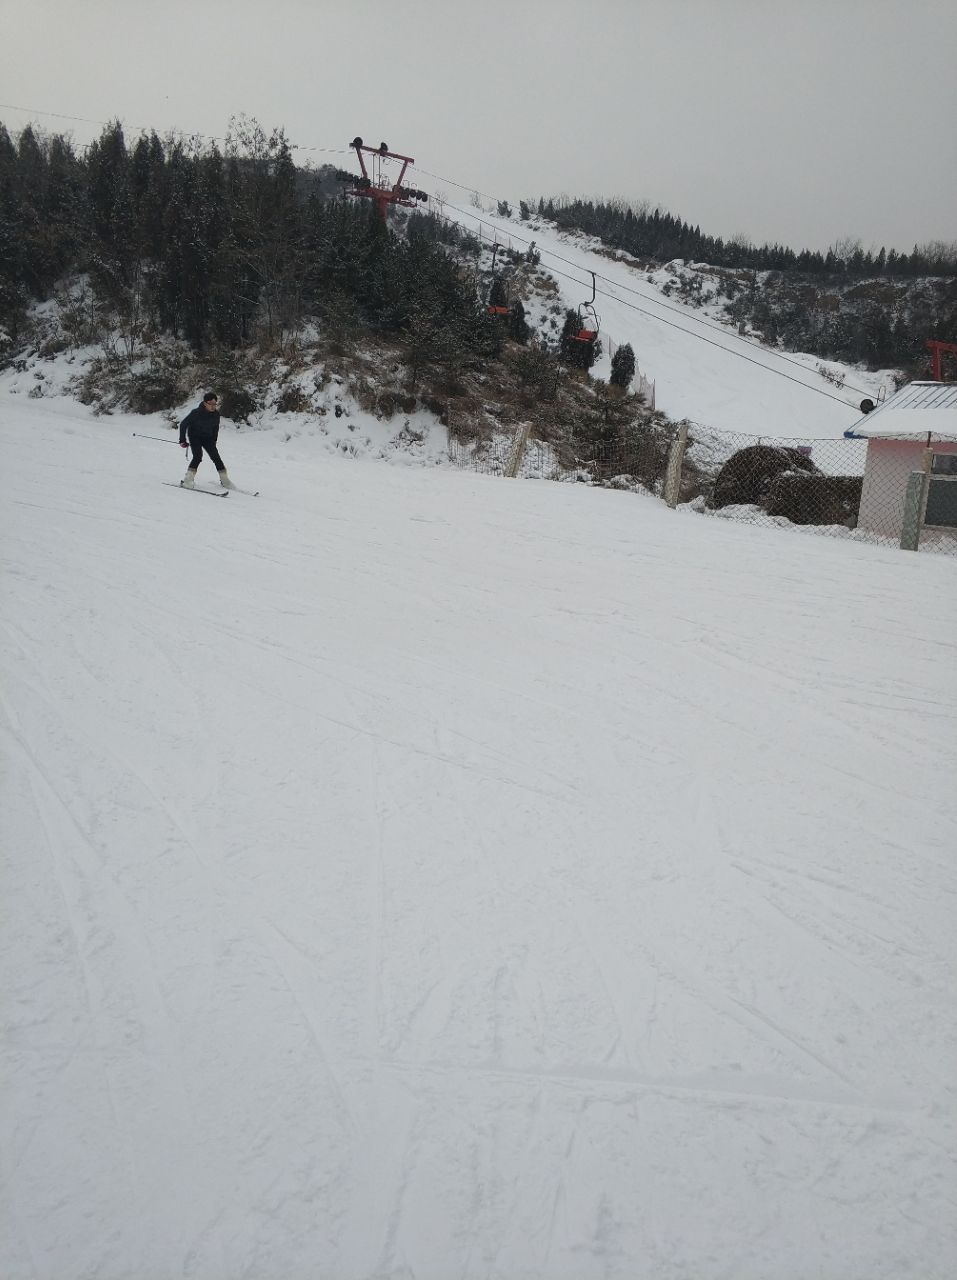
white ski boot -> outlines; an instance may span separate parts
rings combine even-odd
[[[181,487],[184,487],[192,489],[194,486],[196,472],[191,469],[188,469],[186,475],[180,483]]]
[[[235,489],[236,487],[230,479],[226,470],[224,469],[218,473],[221,486],[225,489]]]

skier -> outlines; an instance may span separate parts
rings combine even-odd
[[[179,443],[182,448],[190,447],[192,452],[187,472],[180,485],[193,489],[196,475],[204,450],[217,468],[221,485],[226,489],[236,488],[229,477],[217,448],[217,442],[220,420],[217,395],[213,392],[206,392],[201,404],[191,411],[181,423],[179,430]]]

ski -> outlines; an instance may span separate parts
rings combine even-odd
[[[219,491],[195,486],[191,488],[182,484],[170,482],[161,482],[169,487],[175,487],[186,491],[203,494],[210,496],[225,497],[229,496],[229,490]]]
[[[259,496],[259,491],[253,491],[233,486],[232,491],[248,496],[253,497]]]

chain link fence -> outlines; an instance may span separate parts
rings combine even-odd
[[[957,555],[957,441],[838,439],[777,439],[722,432],[696,422],[668,423],[651,421],[616,429],[583,444],[552,444],[531,438],[527,424],[512,435],[463,443],[449,436],[449,457],[455,466],[496,475],[584,482],[654,494],[673,506],[711,517],[909,549]]]
[[[643,490],[660,496],[677,428],[672,424],[653,423],[643,427],[633,425],[590,438],[585,442],[568,441],[548,442],[531,436],[529,423],[521,426],[511,435],[499,435],[463,441],[450,432],[447,445],[448,457],[455,466],[484,474],[591,483],[610,487]]]
[[[773,439],[721,432],[692,422],[680,462],[682,477],[697,476],[702,490],[692,501],[695,509],[709,515],[898,547],[957,555],[957,471],[951,476],[950,467],[957,454],[957,440],[928,443],[926,439]]]

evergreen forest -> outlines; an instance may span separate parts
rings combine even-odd
[[[489,315],[478,284],[478,241],[439,217],[414,211],[387,228],[370,201],[342,200],[336,169],[298,166],[282,129],[268,134],[253,120],[234,120],[223,148],[207,141],[143,133],[131,143],[116,122],[80,153],[66,137],[25,129],[14,138],[0,123],[0,356],[8,358],[28,341],[30,308],[70,277],[88,282],[89,295],[78,298],[73,317],[77,342],[108,327],[118,335],[128,361],[157,334],[180,339],[198,353],[275,345],[311,324],[343,342],[357,333],[404,335],[414,356],[494,360],[506,335],[523,342],[528,334],[520,309],[505,327]],[[926,371],[926,339],[957,337],[957,256],[952,245],[867,253],[858,245],[825,254],[717,239],[665,212],[614,202],[541,199],[536,211],[561,227],[594,235],[612,252],[626,252],[647,268],[676,259],[707,264],[727,318],[773,345],[876,368],[895,367],[917,376]],[[564,362],[588,367],[587,353],[564,333],[557,354],[570,353]],[[679,280],[682,301],[696,302],[701,277]],[[522,200],[521,217],[530,217],[534,206]]]
[[[90,314],[106,310],[132,358],[138,345],[159,332],[187,341],[195,351],[279,343],[311,321],[344,336],[359,329],[407,333],[491,355],[501,343],[501,331],[478,303],[475,282],[446,249],[469,238],[431,215],[412,212],[400,236],[386,227],[370,202],[329,198],[342,190],[331,171],[297,167],[282,130],[268,135],[256,124],[245,121],[232,129],[225,148],[143,134],[130,146],[119,123],[112,125],[80,156],[62,136],[43,138],[27,127],[15,141],[0,124],[0,323],[15,348],[32,303],[49,297],[57,281],[74,274],[90,280]]]

